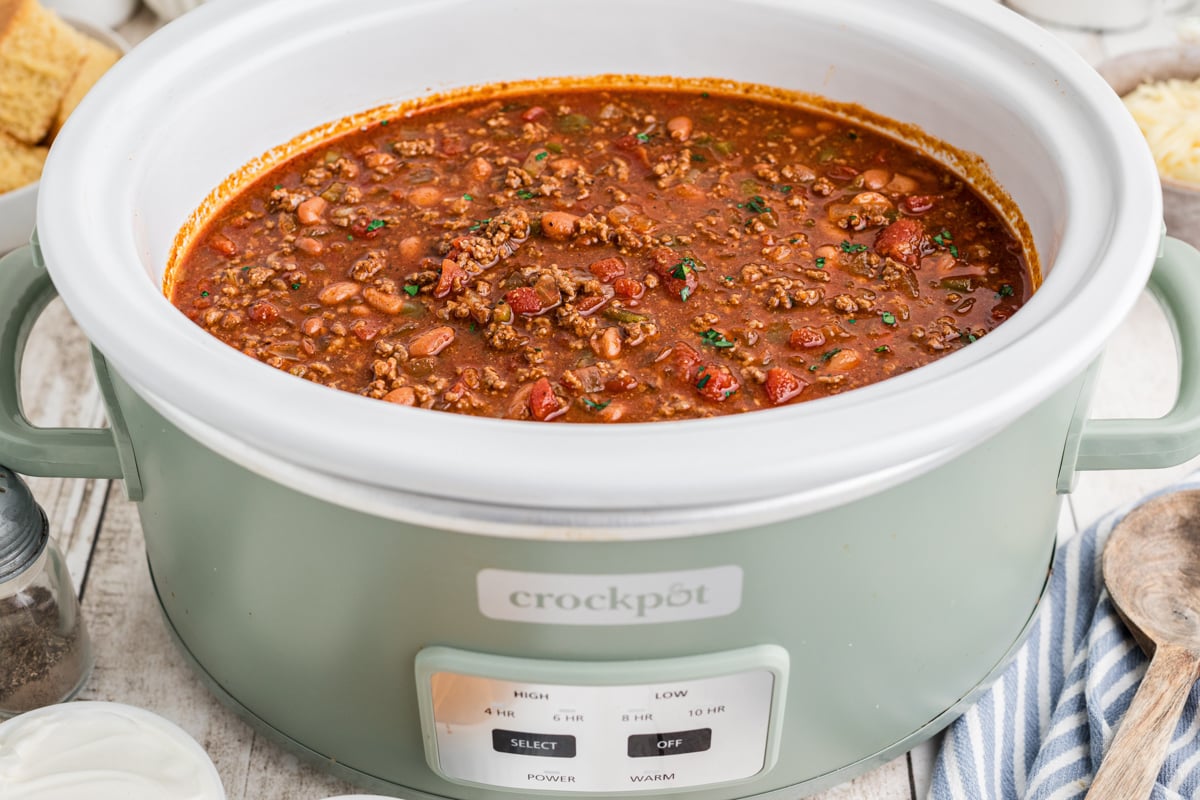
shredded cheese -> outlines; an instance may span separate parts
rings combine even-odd
[[[1176,180],[1200,185],[1200,79],[1192,80],[1173,79],[1143,84],[1123,99],[1147,139],[1161,175]]]

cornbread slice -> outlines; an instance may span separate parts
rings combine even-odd
[[[16,189],[38,180],[49,148],[27,145],[0,131],[0,194]]]
[[[36,144],[44,139],[58,111],[61,99],[75,78],[84,58],[83,47],[79,36],[54,14],[44,9],[34,0],[0,0],[0,129],[28,144]]]
[[[50,130],[51,141],[56,136],[71,113],[100,77],[120,59],[121,53],[103,43],[81,34],[75,33],[85,55],[82,64],[62,100]]]

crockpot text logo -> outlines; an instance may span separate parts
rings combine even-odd
[[[481,570],[476,577],[480,612],[491,619],[544,624],[587,625],[628,625],[672,622],[725,616],[737,610],[741,604],[743,575],[740,567],[729,565],[704,569],[669,572],[601,575],[521,572],[495,569]]]

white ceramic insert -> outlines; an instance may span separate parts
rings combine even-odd
[[[255,470],[317,494],[352,492],[375,514],[421,494],[431,503],[471,501],[499,507],[537,507],[550,517],[562,510],[707,509],[734,502],[772,504],[788,496],[788,514],[816,510],[898,483],[949,459],[1011,422],[1083,370],[1127,313],[1145,282],[1160,240],[1161,198],[1153,164],[1132,121],[1104,81],[1049,33],[999,5],[857,0],[821,5],[775,0],[610,2],[584,25],[548,0],[413,2],[362,0],[346,15],[335,0],[217,0],[158,32],[122,61],[85,101],[48,162],[40,201],[41,241],[55,285],[87,334],[125,378],[162,413],[206,444]],[[243,164],[321,122],[434,90],[498,80],[617,72],[722,77],[776,85],[861,104],[984,157],[1029,220],[1047,279],[1029,304],[991,335],[930,366],[845,395],[790,407],[708,420],[613,426],[534,424],[399,408],[307,383],[239,355],[186,319],[161,296],[160,281],[176,231],[212,189]],[[446,55],[447,25],[472,43]],[[513,46],[512,31],[538,46]]]

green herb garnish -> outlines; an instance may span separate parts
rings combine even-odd
[[[679,294],[682,301],[685,302],[691,297],[692,291],[689,287],[685,286],[680,290]]]
[[[835,349],[828,351],[821,356],[821,361],[829,361],[832,357],[841,352],[842,352],[842,348],[835,348]]]
[[[386,224],[385,220],[379,219],[372,219],[366,228],[366,232],[372,232],[383,228]]]
[[[636,134],[635,138],[642,143],[648,143],[652,135],[645,132]]]
[[[582,400],[591,410],[597,412],[601,411],[609,406],[612,400],[608,400],[601,403],[598,403],[588,398],[584,397]]]
[[[815,261],[815,265],[817,269],[824,269],[826,262],[826,257],[818,257]]]
[[[474,197],[470,194],[469,193],[462,196],[464,200],[469,201],[473,201]]]
[[[1010,297],[1014,295],[1015,291],[1010,284],[1004,284],[999,288],[998,296],[1003,297]]]
[[[723,334],[711,328],[701,334],[701,343],[721,349],[732,348],[734,343],[726,339]]]
[[[944,246],[954,238],[948,230],[943,230],[933,237],[933,241],[940,246]]]
[[[686,279],[688,273],[695,270],[696,266],[695,260],[691,257],[684,257],[681,261],[676,264],[672,270],[671,275],[676,278],[682,280]]]
[[[292,290],[297,290],[301,288],[301,285],[298,283],[294,283],[290,285]]]
[[[772,210],[765,202],[764,198],[759,195],[754,195],[750,200],[744,203],[739,203],[736,207],[742,208],[754,214],[760,214],[768,212]]]
[[[955,259],[959,258],[959,251],[956,245],[951,244],[948,249],[951,254]]]
[[[861,244],[853,244],[846,240],[843,240],[840,245],[840,249],[845,253],[850,254],[854,254],[864,252],[868,250],[868,246]]]
[[[711,375],[706,374],[707,367],[701,367],[698,374],[700,378],[696,385],[698,389],[704,389],[711,378]]]
[[[409,284],[404,286],[404,291],[410,296],[415,296],[419,292],[420,288],[419,285]]]
[[[200,294],[201,297],[207,297],[211,294],[207,291],[202,291]]]
[[[517,191],[518,198],[526,200],[534,198],[535,194],[531,191],[526,189],[522,189]]]
[[[885,325],[892,326],[896,325],[897,320],[894,314],[890,312],[884,312],[881,317],[882,320]]]
[[[548,157],[549,153],[544,150],[534,155],[535,161],[540,161],[544,160]]]
[[[705,162],[706,160],[702,154],[694,153],[690,157],[692,162]]]
[[[885,353],[890,352],[889,346],[885,345],[881,345],[881,346],[874,348],[874,352],[879,353]]]
[[[279,190],[283,189],[283,185],[281,184],[277,184],[274,186],[274,190],[278,191]]]
[[[468,228],[468,232],[473,232],[479,230],[485,225],[491,222],[491,218],[487,218],[479,221],[474,224]]]

